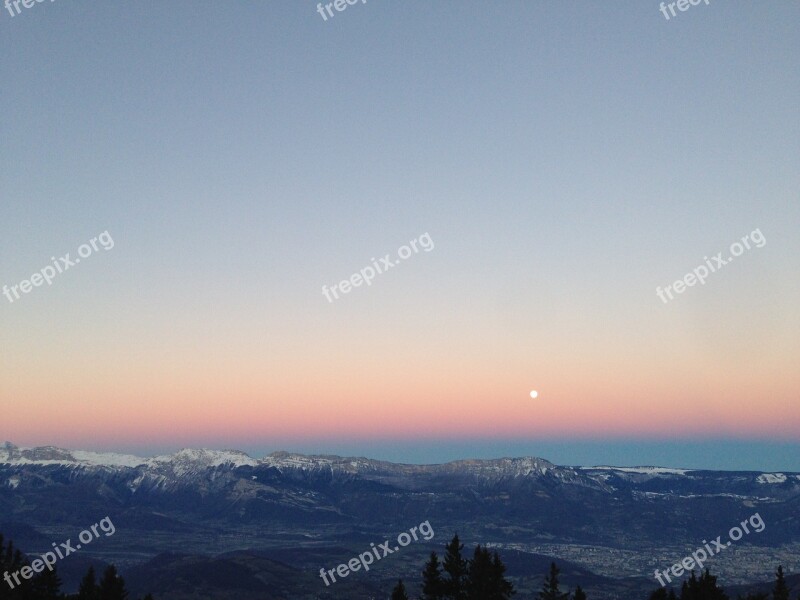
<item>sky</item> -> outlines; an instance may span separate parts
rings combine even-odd
[[[0,12],[0,285],[0,441],[146,454],[184,447],[240,448],[256,455],[281,449],[432,463],[459,458],[535,455],[564,464],[615,464],[800,471],[800,103],[800,3],[703,2],[666,20],[654,1],[361,1],[324,20],[314,2],[77,2],[58,0]],[[366,272],[328,299],[325,291],[387,257],[394,264],[365,284]],[[69,268],[23,288],[21,282],[69,263]],[[689,287],[662,291],[702,266]]]

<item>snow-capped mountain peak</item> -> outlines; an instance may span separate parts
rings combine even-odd
[[[234,467],[247,466],[256,466],[259,462],[243,452],[234,450],[227,450],[193,449],[185,448],[173,454],[154,457],[146,461],[146,465],[155,467],[170,466],[177,472],[182,471],[217,467],[227,465]]]
[[[0,464],[25,465],[52,465],[75,466],[126,467],[134,467],[144,464],[146,460],[132,455],[112,453],[102,453],[87,451],[72,451],[51,446],[31,448],[19,447],[7,441],[0,449]]]

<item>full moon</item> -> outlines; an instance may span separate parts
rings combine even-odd
[[[535,399],[536,398],[538,397],[538,393],[536,390],[532,390],[530,393],[531,398]]]

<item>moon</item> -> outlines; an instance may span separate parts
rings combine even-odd
[[[532,390],[530,393],[530,397],[534,399],[535,399],[538,397],[538,393],[536,390]]]

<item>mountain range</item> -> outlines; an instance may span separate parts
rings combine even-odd
[[[429,551],[440,550],[456,531],[466,545],[489,544],[500,550],[519,589],[534,588],[550,559],[564,565],[564,581],[579,583],[596,598],[644,597],[639,590],[655,588],[654,569],[665,569],[718,535],[727,540],[728,531],[757,512],[766,525],[761,532],[752,531],[706,564],[724,583],[746,585],[768,580],[779,562],[790,574],[800,570],[800,474],[695,470],[658,467],[562,466],[534,457],[458,461],[434,465],[410,465],[360,458],[313,456],[276,452],[257,459],[237,450],[185,449],[170,455],[142,458],[130,455],[68,450],[54,447],[20,448],[8,442],[0,448],[0,529],[31,554],[42,551],[109,515],[118,532],[91,545],[83,558],[114,562],[130,572],[130,581],[143,587],[160,581],[158,590],[176,599],[193,598],[184,573],[252,573],[250,598],[378,597],[398,575],[414,582]],[[368,572],[355,575],[336,589],[327,589],[317,576],[320,567],[330,568],[427,520],[435,532],[434,540],[415,542]],[[276,581],[284,582],[283,592],[275,592]]]

